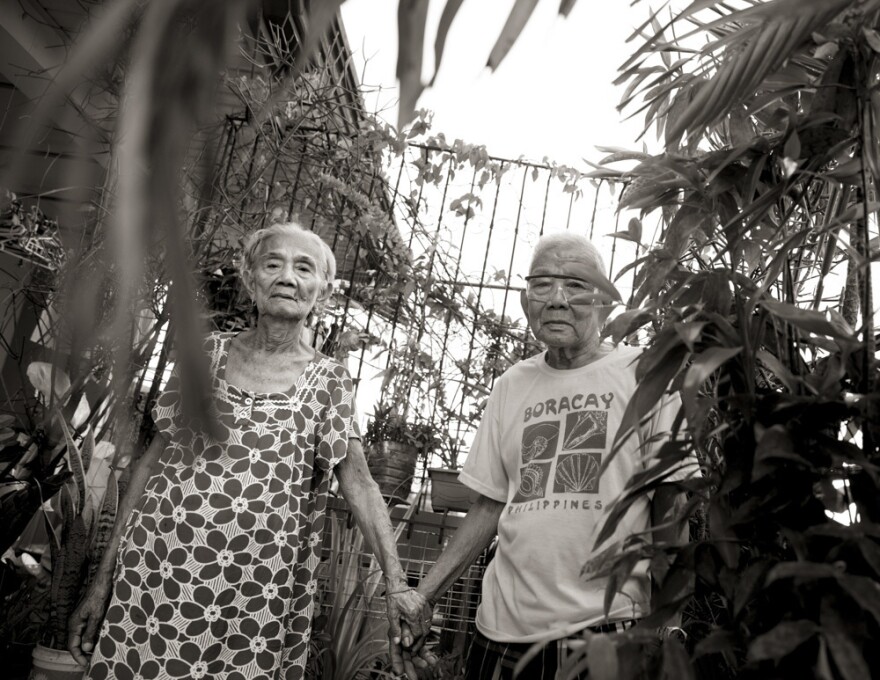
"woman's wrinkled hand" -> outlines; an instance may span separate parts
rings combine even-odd
[[[389,636],[394,644],[401,644],[403,648],[410,648],[416,639],[424,637],[430,630],[433,617],[433,608],[427,599],[420,593],[414,589],[407,589],[386,594],[386,605],[389,624]],[[405,622],[407,626],[403,627],[401,622]]]
[[[98,581],[89,590],[68,620],[68,642],[67,647],[76,662],[84,668],[88,667],[89,661],[86,655],[92,653],[98,629],[105,615],[111,589],[109,582]]]

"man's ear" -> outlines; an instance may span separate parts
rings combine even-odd
[[[524,314],[526,319],[527,324],[530,324],[528,299],[525,290],[520,290],[520,303]]]

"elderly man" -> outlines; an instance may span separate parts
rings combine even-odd
[[[628,438],[605,470],[601,470],[636,384],[634,366],[639,350],[601,343],[600,330],[610,306],[598,303],[610,288],[599,253],[590,241],[578,235],[562,234],[542,237],[536,245],[521,302],[532,331],[548,350],[514,365],[497,381],[459,480],[480,495],[443,554],[417,590],[435,603],[497,533],[497,551],[486,572],[476,622],[478,631],[468,658],[467,679],[510,678],[517,662],[536,641],[551,641],[521,672],[523,678],[553,678],[568,637],[584,631],[622,631],[649,612],[650,583],[645,569],[637,570],[613,600],[607,619],[604,613],[605,579],[584,580],[580,570],[595,552],[595,539],[606,512],[633,474],[643,469],[652,453],[644,435],[668,430],[678,408],[667,405],[653,413],[651,430]],[[608,543],[648,529],[673,509],[677,493],[670,487],[657,489],[650,508],[647,501],[630,509]],[[679,529],[656,529],[653,540],[681,541]],[[396,671],[403,670],[402,649],[391,646]]]

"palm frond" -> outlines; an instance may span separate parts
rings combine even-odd
[[[793,50],[810,37],[813,31],[822,26],[848,4],[848,0],[824,0],[820,2],[804,3],[791,0],[777,0],[768,4],[778,11],[771,14],[764,12],[756,16],[769,18],[767,22],[755,27],[742,28],[743,39],[739,46],[732,42],[727,46],[722,63],[712,79],[701,86],[688,107],[682,112],[681,116],[667,127],[667,141],[676,141],[687,131],[693,132],[718,120],[731,106],[753,92],[770,72],[790,56]],[[741,21],[748,11],[750,20],[756,13],[750,10],[727,17],[729,21]]]
[[[516,0],[505,24],[490,54],[487,64],[493,72],[504,59],[516,40],[519,36],[537,4],[537,0]]]

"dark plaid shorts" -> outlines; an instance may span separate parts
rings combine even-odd
[[[507,643],[492,641],[477,631],[468,654],[466,680],[512,680],[515,665],[532,647],[534,643]],[[557,669],[562,663],[568,652],[568,643],[583,640],[577,634],[569,637],[547,643],[528,663],[517,677],[521,680],[553,680]],[[638,621],[631,619],[627,620],[587,627],[588,631],[596,633],[621,632],[633,627]],[[584,672],[579,678],[588,677]]]

